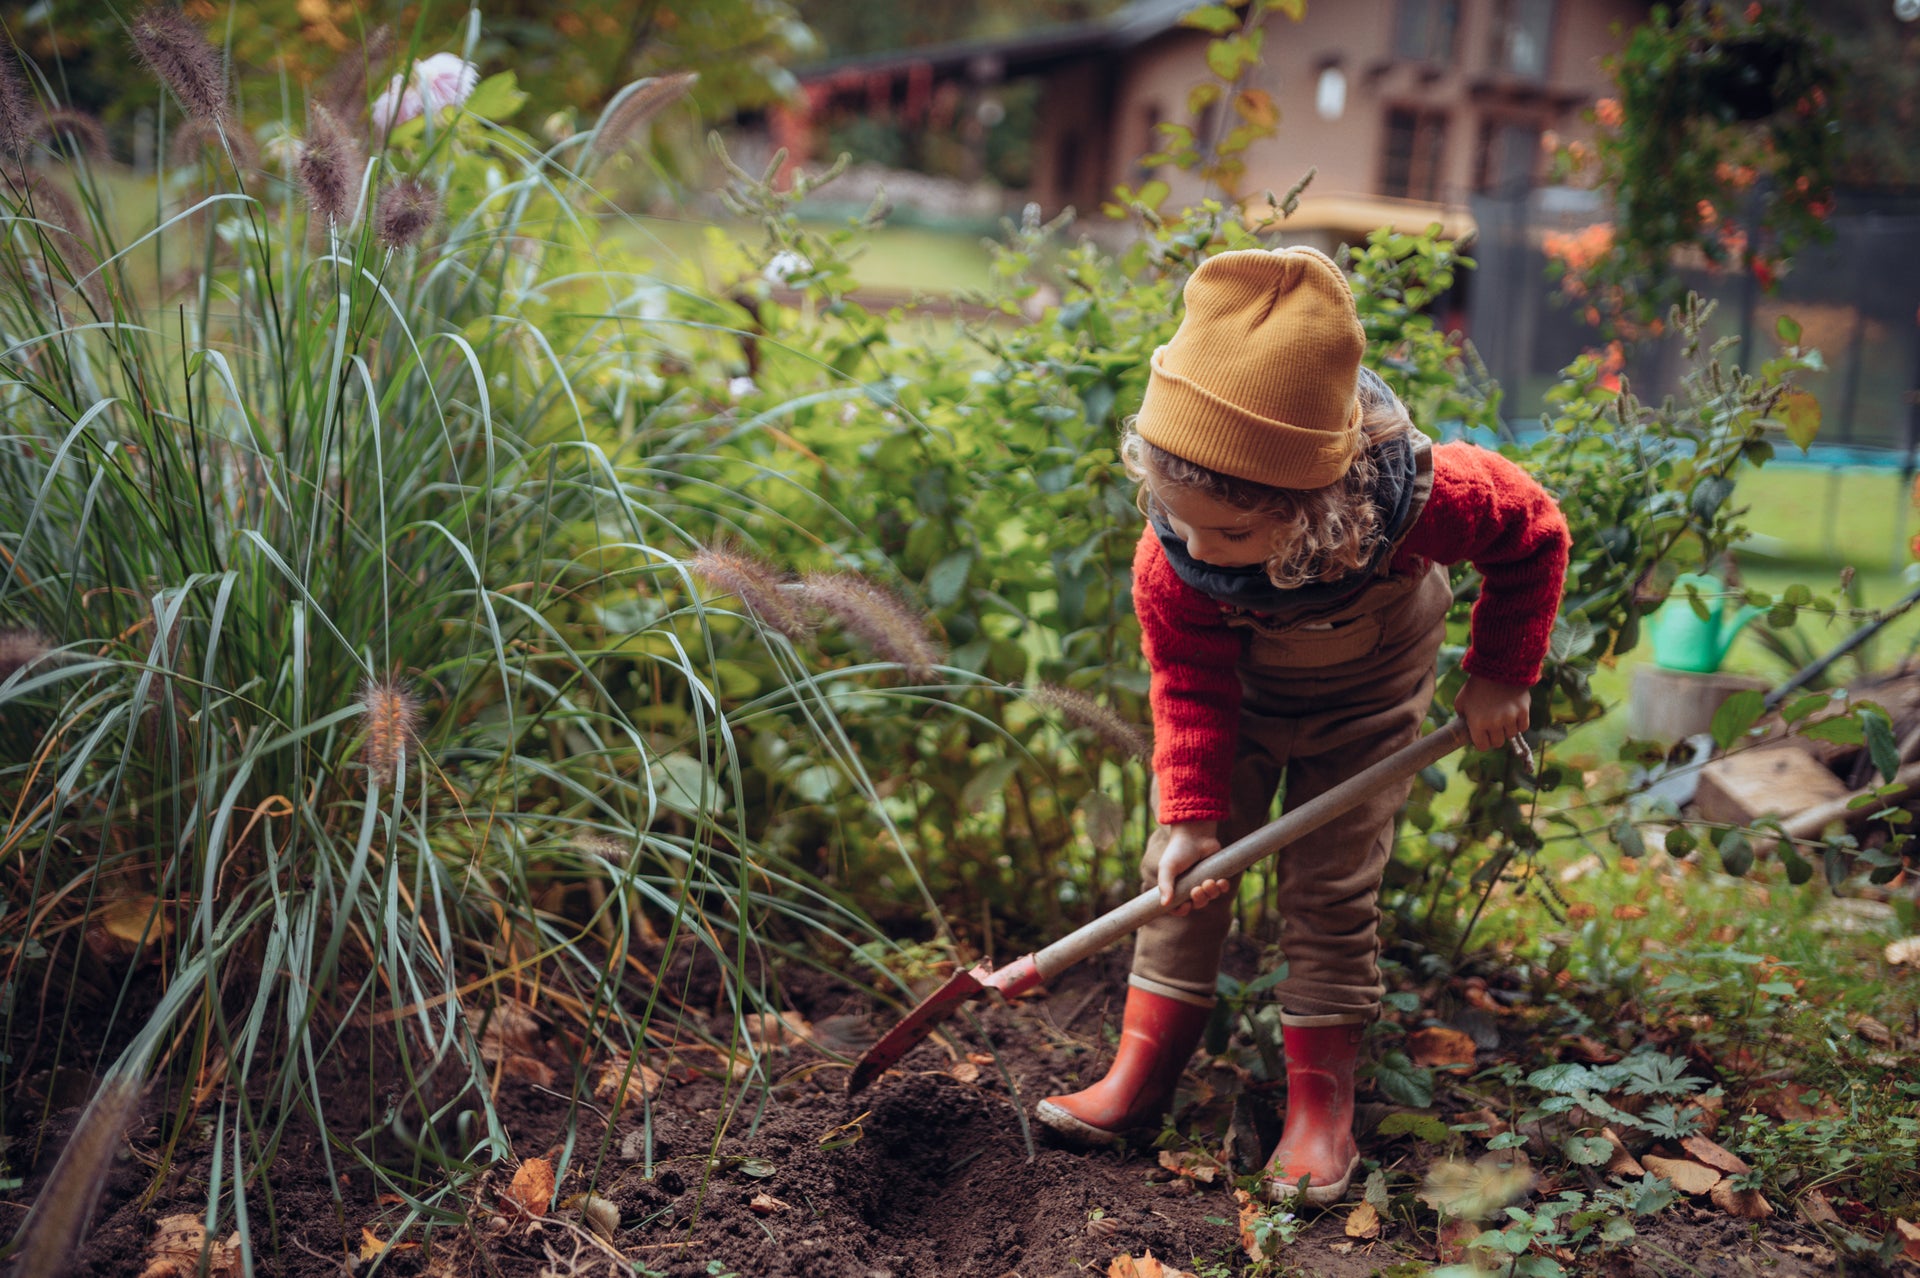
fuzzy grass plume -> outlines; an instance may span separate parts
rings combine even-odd
[[[857,636],[883,658],[900,666],[910,677],[923,682],[931,679],[942,653],[927,632],[923,618],[891,591],[856,572],[810,574],[801,582],[803,599],[834,617],[845,630]]]
[[[40,123],[40,133],[50,144],[63,140],[72,151],[96,163],[103,163],[110,158],[110,148],[106,131],[99,119],[88,112],[69,108],[60,108],[46,112]]]
[[[367,740],[361,753],[371,777],[383,784],[391,784],[397,775],[404,751],[417,741],[421,715],[418,701],[404,685],[392,680],[378,681],[370,680],[363,686],[360,703],[367,725]]]
[[[1146,759],[1151,757],[1151,739],[1140,726],[1123,719],[1111,709],[1083,693],[1057,684],[1044,682],[1027,689],[1027,699],[1055,712],[1075,726],[1086,729],[1122,756]]]
[[[335,226],[346,226],[354,209],[361,167],[358,145],[336,115],[326,107],[316,103],[310,109],[308,134],[298,160],[298,173],[316,215]]]
[[[668,106],[685,96],[698,80],[698,73],[684,72],[642,79],[626,86],[607,107],[595,128],[589,151],[590,156],[602,157],[616,153],[628,144],[639,129]]]
[[[146,8],[131,21],[130,32],[137,55],[169,88],[191,117],[219,126],[225,125],[231,113],[223,59],[193,22],[176,9],[157,4]]]
[[[52,1275],[69,1271],[130,1125],[136,1116],[143,1088],[138,1080],[122,1073],[108,1076],[81,1117],[32,1208],[11,1272],[18,1275]]]
[[[376,205],[374,224],[377,240],[390,249],[403,250],[419,242],[433,223],[439,211],[439,196],[430,186],[411,176],[404,176],[387,186],[382,192]]]
[[[314,98],[344,120],[358,120],[367,107],[367,91],[371,72],[389,57],[395,47],[392,28],[382,23],[367,33],[363,44],[333,69],[318,86]]]
[[[799,640],[811,630],[811,624],[800,601],[788,587],[788,579],[774,568],[732,544],[720,543],[698,549],[686,562],[690,570],[727,593],[737,596],[761,622],[792,640]]]
[[[4,681],[16,672],[49,655],[51,647],[40,635],[28,630],[8,629],[0,631],[0,683]]]
[[[178,167],[193,163],[209,150],[222,159],[230,149],[235,163],[243,170],[258,169],[260,152],[251,135],[245,129],[236,129],[229,133],[208,122],[189,118],[174,131],[168,145],[169,161]]]
[[[68,277],[82,289],[97,311],[104,314],[108,308],[104,277],[97,273],[98,259],[80,235],[87,225],[80,209],[63,188],[36,171],[26,177],[24,196],[19,206],[41,224],[37,229],[44,235],[46,247],[64,263]],[[61,274],[54,270],[55,279]]]
[[[0,48],[0,154],[21,162],[30,152],[38,135],[39,123],[33,102],[19,70],[18,51],[10,43]]]

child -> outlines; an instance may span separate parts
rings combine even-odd
[[[1185,286],[1186,315],[1171,342],[1154,353],[1146,398],[1122,449],[1149,522],[1135,554],[1133,592],[1151,676],[1158,828],[1142,859],[1143,880],[1171,901],[1172,883],[1198,860],[1264,824],[1284,772],[1287,805],[1300,804],[1414,740],[1430,704],[1451,593],[1445,565],[1470,561],[1482,578],[1456,708],[1477,748],[1493,750],[1523,730],[1560,598],[1570,539],[1555,502],[1513,462],[1463,442],[1431,448],[1385,383],[1361,365],[1365,339],[1346,278],[1324,254],[1298,249],[1224,252],[1204,262]],[[1355,1059],[1364,1027],[1379,1014],[1377,894],[1409,783],[1388,787],[1275,858],[1288,976],[1278,985],[1289,1080],[1285,1132],[1265,1170],[1267,1198],[1326,1204],[1343,1198],[1360,1158],[1352,1134]],[[1104,1079],[1082,1091],[1041,1101],[1036,1116],[1069,1139],[1100,1142],[1159,1122],[1210,1013],[1233,883],[1207,880],[1184,906],[1139,931],[1118,1050]]]

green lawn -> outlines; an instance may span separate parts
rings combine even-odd
[[[987,286],[990,256],[981,236],[913,227],[884,226],[863,236],[863,249],[853,261],[855,276],[863,287],[890,294],[949,294],[965,290],[982,290]],[[699,221],[635,216],[629,236],[636,250],[646,255],[707,261],[706,232],[711,224]],[[758,228],[739,223],[728,228],[741,243],[750,246],[763,242]]]

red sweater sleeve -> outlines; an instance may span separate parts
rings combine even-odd
[[[1499,454],[1465,442],[1453,442],[1433,449],[1433,489],[1425,510],[1408,535],[1393,566],[1411,570],[1417,558],[1449,565],[1469,560],[1484,580],[1471,614],[1469,648],[1462,665],[1471,674],[1510,685],[1529,686],[1538,680],[1560,601],[1571,543],[1565,519],[1550,495],[1519,466]]]
[[[1155,731],[1153,768],[1159,784],[1159,821],[1166,823],[1225,819],[1229,814],[1229,775],[1237,740],[1241,685],[1237,669],[1242,643],[1240,634],[1225,624],[1219,605],[1177,577],[1150,525],[1137,545],[1133,568],[1133,596],[1150,673],[1150,701]]]

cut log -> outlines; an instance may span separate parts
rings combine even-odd
[[[1765,691],[1769,686],[1765,680],[1724,673],[1695,673],[1645,665],[1634,668],[1629,699],[1629,729],[1634,738],[1674,743],[1709,730],[1714,713],[1727,698],[1742,690]]]
[[[1843,782],[1810,754],[1793,748],[1763,747],[1733,752],[1704,766],[1694,800],[1696,814],[1705,821],[1745,825],[1764,815],[1789,819],[1839,800],[1843,808],[1849,791]]]
[[[1786,832],[1793,840],[1818,838],[1828,826],[1836,822],[1851,826],[1862,823],[1875,813],[1898,802],[1920,785],[1920,762],[1902,767],[1895,775],[1892,790],[1878,803],[1849,806],[1861,795],[1880,788],[1874,785],[1857,792],[1846,792],[1825,801],[1803,808],[1781,822]],[[1772,840],[1755,844],[1755,852],[1763,854],[1772,850]]]

